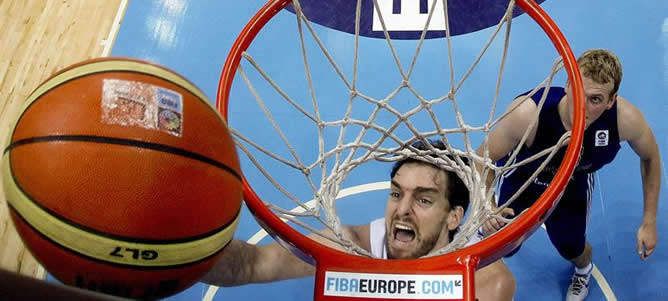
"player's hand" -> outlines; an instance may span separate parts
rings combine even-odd
[[[484,223],[482,227],[484,236],[487,236],[494,233],[503,227],[506,223],[502,220],[496,217],[493,217]],[[513,209],[508,207],[503,209],[499,214],[503,217],[511,217],[515,214]]]
[[[637,234],[637,251],[640,257],[643,261],[647,259],[653,252],[656,246],[657,240],[657,230],[656,223],[651,224],[649,223],[643,223],[639,228]]]

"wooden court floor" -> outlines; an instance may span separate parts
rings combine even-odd
[[[128,0],[1,0],[0,5],[0,49],[0,141],[3,151],[6,146],[9,129],[29,93],[51,74],[69,65],[86,59],[104,56],[108,54]],[[44,279],[45,272],[23,246],[9,219],[4,193],[0,193],[0,268]]]

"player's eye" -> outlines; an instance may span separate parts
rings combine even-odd
[[[423,198],[418,198],[417,201],[420,205],[425,206],[431,205],[433,203],[430,199],[422,197]]]
[[[597,96],[594,96],[589,98],[589,101],[594,104],[598,104],[602,102],[602,98]]]

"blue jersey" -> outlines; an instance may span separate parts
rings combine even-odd
[[[617,120],[617,103],[615,102],[611,108],[603,112],[601,116],[586,129],[583,138],[583,147],[580,160],[574,172],[573,178],[586,178],[586,175],[598,170],[613,160],[620,148],[620,144]],[[537,131],[532,147],[523,146],[514,161],[519,162],[547,148],[554,146],[566,131],[558,113],[558,104],[565,95],[565,90],[561,87],[550,87],[545,102],[540,112]],[[516,185],[522,185],[526,180],[539,166],[544,159],[544,157],[531,163],[524,165],[506,173],[503,182],[505,186],[509,181]],[[538,176],[534,182],[540,186],[547,186],[551,181],[563,159],[567,147],[562,147]],[[545,90],[545,89],[541,88],[531,97],[537,106]],[[503,165],[509,158],[510,154],[497,161],[498,166]]]
[[[617,118],[617,108],[616,101],[609,110],[604,111],[602,115],[585,130],[580,160],[565,190],[561,199],[545,222],[546,229],[551,242],[563,257],[570,260],[584,253],[586,238],[586,229],[594,183],[594,178],[592,173],[612,161],[620,148]],[[551,87],[547,93],[546,100],[540,111],[537,132],[531,147],[523,146],[514,161],[519,162],[547,148],[553,147],[566,131],[558,113],[558,104],[565,95],[564,89],[559,87]],[[562,162],[566,147],[562,147],[539,174],[515,201],[508,205],[517,215],[536,201],[552,180],[558,167]],[[505,204],[529,178],[545,159],[546,156],[530,163],[505,172],[499,182],[498,205]],[[531,98],[538,105],[545,89],[541,89]],[[509,155],[496,162],[500,167],[509,159]],[[511,256],[520,248],[518,247],[505,256]]]

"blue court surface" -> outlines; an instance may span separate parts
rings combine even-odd
[[[576,55],[589,48],[608,48],[618,55],[625,69],[620,93],[642,111],[653,130],[664,161],[668,152],[668,98],[668,1],[546,0],[540,4],[562,30]],[[129,2],[111,54],[148,60],[168,67],[180,73],[200,87],[214,102],[221,68],[238,33],[264,3],[258,0],[228,1],[149,0]],[[596,174],[596,189],[592,204],[587,237],[594,249],[595,274],[588,300],[668,300],[668,287],[663,283],[668,267],[668,224],[665,204],[660,204],[658,216],[658,247],[645,263],[636,254],[636,232],[642,220],[643,202],[639,160],[626,143],[615,160]],[[295,15],[284,9],[262,31],[248,52],[290,97],[310,103],[312,95],[308,87]],[[525,13],[514,17],[506,65],[499,94],[499,106],[504,109],[514,96],[534,87],[547,76],[557,54],[545,36]],[[524,245],[517,255],[506,260],[517,280],[516,300],[563,300],[573,267],[553,249],[544,230],[539,229]],[[455,79],[461,78],[473,61],[499,21],[498,6],[506,6],[505,1],[461,1],[451,1],[452,51]],[[340,24],[341,20],[355,20],[355,1],[303,1],[302,6],[321,42],[350,82],[353,77],[355,48],[354,29]],[[360,37],[356,84],[360,92],[378,99],[390,94],[401,81],[396,62],[381,31],[380,37]],[[216,288],[200,283],[167,300],[312,300],[313,278],[229,288]],[[465,120],[476,125],[488,118],[504,46],[501,38],[492,43],[480,64],[461,88],[458,97]],[[323,118],[343,113],[349,93],[312,36],[304,26],[305,48],[311,67],[315,93]],[[386,21],[392,27],[393,47],[403,69],[408,70],[416,48],[415,37],[425,23],[400,21],[410,17],[419,21],[428,11],[433,1],[378,0],[396,19]],[[445,38],[425,39],[410,82],[426,98],[440,97],[451,87]],[[229,116],[231,126],[252,133],[251,138],[271,146],[281,144],[240,77],[234,83]],[[264,99],[296,148],[307,151],[317,149],[314,125],[273,103],[278,97],[274,95]],[[364,194],[366,200],[373,198],[374,205],[352,205],[357,199],[343,199],[340,210],[344,222],[363,223],[382,216],[386,192],[377,191]],[[389,163],[369,163],[379,167],[374,172],[355,174],[343,187],[388,180]],[[261,229],[245,207],[235,238],[248,240]],[[362,35],[379,36],[373,25],[372,1],[364,0],[362,8]],[[304,181],[295,180],[289,188],[299,197],[309,201],[309,191]],[[666,180],[664,163],[660,203],[666,202]],[[244,69],[250,79],[258,79],[258,73],[246,62]],[[272,91],[266,82],[257,81],[257,92]],[[253,180],[253,166],[244,158],[243,168]],[[411,99],[413,94],[403,89],[397,99]],[[445,126],[450,126],[451,112],[441,117]],[[563,71],[553,85],[564,85]],[[481,140],[474,135],[472,142],[474,149]],[[272,238],[264,237],[258,243],[270,243]],[[369,114],[363,108],[353,114]],[[273,167],[269,162],[266,167],[270,172]],[[461,143],[461,139],[454,138],[453,143]],[[282,155],[286,150],[275,150]],[[280,174],[278,178],[292,177]]]

